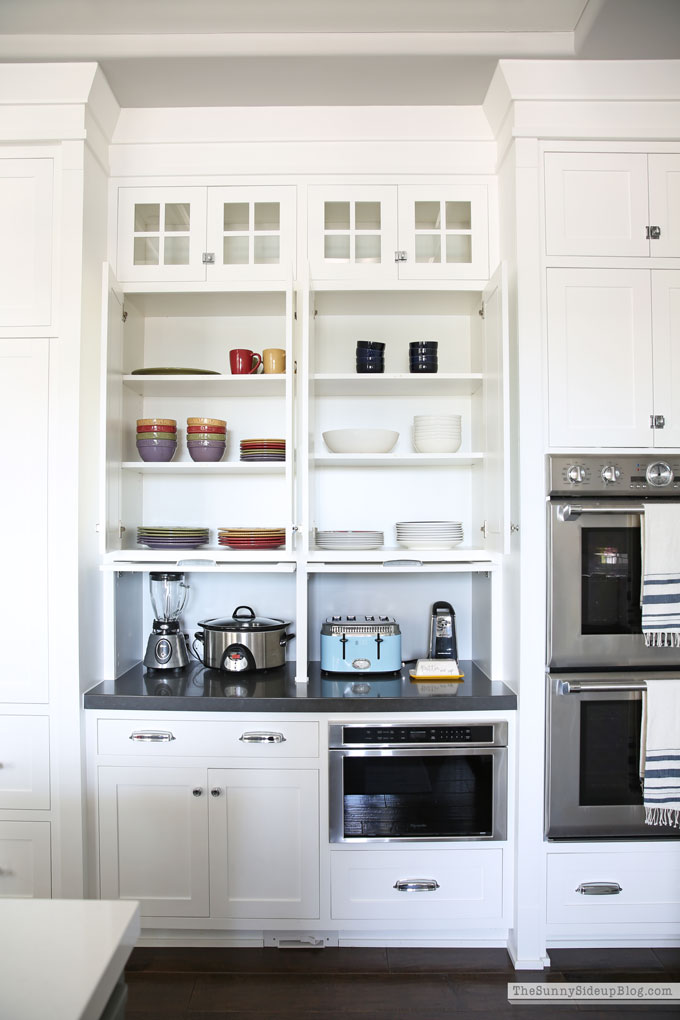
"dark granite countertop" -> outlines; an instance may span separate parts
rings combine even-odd
[[[517,708],[516,694],[502,682],[492,681],[471,661],[460,661],[465,680],[456,684],[439,681],[425,683],[411,681],[406,665],[400,676],[371,674],[356,676],[321,675],[319,662],[309,663],[309,683],[295,683],[295,663],[287,663],[281,668],[236,676],[193,663],[177,674],[150,672],[140,663],[118,678],[98,683],[84,694],[85,709],[149,711],[286,712],[385,712],[512,710]]]

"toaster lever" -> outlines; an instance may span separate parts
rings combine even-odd
[[[377,658],[379,661],[380,657],[380,646],[383,642],[384,639],[379,635],[381,634],[377,634],[375,640],[376,640],[377,650]]]

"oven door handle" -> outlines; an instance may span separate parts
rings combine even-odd
[[[644,507],[640,505],[635,506],[585,507],[579,504],[562,504],[557,506],[557,517],[562,522],[577,521],[583,514],[624,515],[640,515],[644,514]]]
[[[607,681],[572,681],[560,680],[557,685],[558,693],[562,695],[595,692],[625,693],[630,692],[645,692],[647,688],[645,681],[625,681],[612,683]]]

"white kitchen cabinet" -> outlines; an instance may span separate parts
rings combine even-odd
[[[28,897],[47,898],[51,896],[50,861],[51,857],[50,838],[50,823],[46,821],[0,821],[0,897],[23,898]]]
[[[295,189],[291,187],[220,187],[178,186],[131,187],[123,186],[118,189],[117,277],[123,283],[250,281],[284,281],[291,278],[295,254]]]
[[[680,409],[678,396],[680,319],[679,272],[675,270],[609,269],[548,269],[547,278],[549,410],[549,442],[552,447],[662,447],[677,445],[680,439]]]
[[[36,629],[35,620],[45,621],[48,617],[48,397],[49,340],[40,338],[35,339],[0,339],[0,423],[4,435],[8,436],[17,430],[17,421],[21,421],[21,442],[3,442],[0,463],[7,493],[0,503],[0,526],[3,535],[12,538],[4,543],[3,565],[12,596],[5,600],[3,623],[12,640],[6,641],[0,678],[0,702],[27,703],[45,703],[48,698],[48,659],[45,627]],[[25,652],[29,647],[33,651],[29,657]]]
[[[311,186],[309,190],[308,228],[309,270],[312,280],[356,280],[378,285],[403,280],[485,280],[489,274],[488,197],[486,184],[425,185],[355,185]]]
[[[210,769],[210,860],[211,916],[231,918],[317,918],[319,914],[319,772],[313,769],[268,769],[243,767],[235,769]]]
[[[545,152],[546,252],[548,256],[680,257],[680,154],[625,152]]]
[[[98,769],[99,800],[100,894],[102,898],[140,900],[142,917],[207,917],[209,913],[208,844],[207,838],[208,796],[206,772],[204,768],[137,766],[105,766]]]
[[[48,716],[4,715],[0,717],[0,809],[50,809],[49,737],[49,720]]]
[[[0,221],[2,225],[2,240],[0,244],[0,336],[34,335],[47,336],[53,328],[53,305],[52,300],[54,261],[53,253],[54,241],[53,205],[54,199],[54,160],[50,158],[18,158],[2,157],[0,161]]]

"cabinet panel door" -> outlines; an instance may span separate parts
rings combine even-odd
[[[399,278],[432,280],[437,279],[487,279],[489,274],[488,255],[488,220],[487,189],[485,185],[443,187],[400,185],[398,189],[399,221],[399,249],[407,254],[405,261],[399,263]]]
[[[650,154],[648,158],[649,170],[649,189],[650,223],[659,226],[661,230],[660,238],[650,242],[650,255],[661,257],[680,257],[680,154]]]
[[[208,916],[209,909],[206,771],[198,768],[100,767],[99,772],[99,826],[101,898],[140,900],[142,917],[177,916]]]
[[[46,822],[34,822],[0,821],[0,897],[25,898],[50,898],[51,892],[50,823]]]
[[[551,270],[547,271],[549,408],[550,445],[559,447],[648,446],[652,444],[650,417],[653,411],[650,272],[643,270]]]
[[[207,225],[207,251],[214,255],[215,262],[207,267],[207,280],[271,280],[282,281],[293,277],[295,254],[295,187],[266,187],[228,187],[208,189]]]
[[[654,381],[654,414],[663,416],[665,420],[664,428],[653,430],[655,445],[680,447],[680,270],[660,270],[652,272],[652,302]]]
[[[498,552],[510,552],[510,485],[508,343],[508,318],[506,268],[503,264],[496,272],[483,294],[483,342],[482,361],[483,383],[482,418],[484,461],[482,472],[474,471],[473,485],[483,487],[475,502],[483,511],[482,531],[484,548]]]
[[[640,153],[568,153],[548,152],[545,156],[546,249],[548,256],[570,255],[593,256],[648,256],[650,251],[645,228],[649,224],[647,192],[647,155]]]
[[[14,327],[33,327],[38,335],[44,335],[52,317],[53,223],[53,160],[46,158],[27,159],[3,158],[0,162],[0,222],[2,226],[2,240],[0,244],[0,329],[7,335],[7,329]]]
[[[5,498],[0,500],[0,528],[3,535],[13,537],[4,543],[3,566],[6,578],[11,579],[11,594],[4,601],[3,624],[10,639],[5,641],[0,679],[0,701],[34,703],[48,701],[48,652],[44,626],[36,628],[35,620],[46,621],[48,614],[47,531],[48,467],[48,373],[49,341],[45,339],[0,340],[0,425],[5,436],[16,430],[16,421],[21,420],[22,441],[17,443],[3,442],[0,456],[0,470],[5,482]]]
[[[204,281],[205,267],[202,261],[206,236],[206,189],[202,187],[157,187],[141,188],[121,187],[118,192],[118,234],[116,275],[121,282]]]
[[[216,917],[249,918],[314,918],[319,916],[319,842],[318,771],[287,769],[227,769],[209,771],[210,812],[211,914]]]
[[[49,763],[49,719],[45,716],[23,716],[5,715],[0,718],[0,809],[50,809]]]
[[[395,186],[350,186],[333,187],[313,186],[308,189],[308,260],[311,279],[351,279],[380,282],[397,280],[397,264],[394,259],[397,248],[397,194]]]

